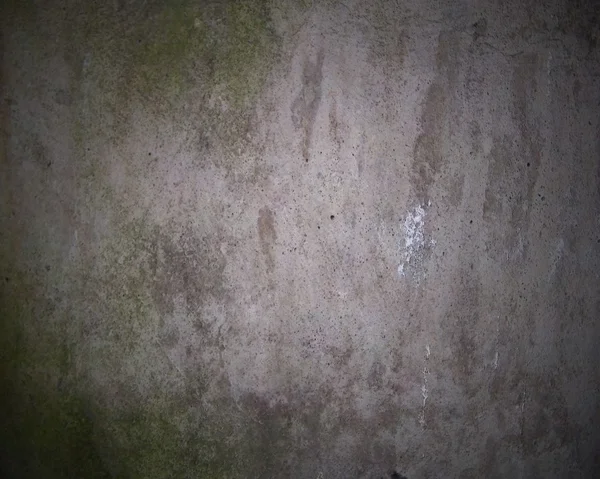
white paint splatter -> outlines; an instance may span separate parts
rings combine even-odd
[[[427,376],[429,373],[428,369],[424,366],[423,373],[423,382],[421,387],[422,403],[422,408],[419,420],[419,422],[423,428],[426,422],[425,419],[425,412],[426,402],[428,398],[428,393],[429,391],[427,387]]]
[[[401,260],[398,269],[398,275],[404,277],[406,274],[406,269],[412,261],[417,258],[420,252],[426,246],[424,231],[424,226],[425,210],[420,206],[416,206],[406,217],[403,224],[403,239],[404,244],[400,246],[401,250]]]

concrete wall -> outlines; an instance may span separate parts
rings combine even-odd
[[[115,0],[106,1],[4,1],[2,17],[0,208],[0,338],[3,477],[228,478],[482,478],[580,478],[600,476],[600,347],[600,86],[599,9],[592,2],[268,1]]]

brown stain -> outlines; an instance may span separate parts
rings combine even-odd
[[[418,136],[413,149],[412,181],[414,190],[419,203],[426,204],[429,200],[430,190],[434,183],[438,179],[443,163],[442,146],[441,142],[444,131],[445,121],[449,106],[448,93],[452,92],[457,80],[455,51],[457,47],[454,37],[443,32],[438,39],[438,48],[436,56],[436,64],[437,70],[436,79],[427,91],[421,114],[420,123],[422,133]],[[453,196],[463,196],[454,194]]]
[[[445,163],[444,152],[444,136],[452,132],[453,125],[450,119],[453,111],[453,96],[457,90],[459,81],[458,74],[461,61],[459,56],[460,48],[460,38],[455,32],[441,32],[438,38],[438,43],[435,57],[436,73],[434,80],[427,90],[422,106],[420,121],[421,132],[415,142],[413,149],[413,160],[411,181],[417,201],[421,204],[428,204],[434,183],[445,192],[445,197],[451,206],[457,207],[463,201],[464,178],[460,176],[453,178],[447,178],[443,175]]]
[[[429,199],[429,191],[436,179],[438,171],[437,166],[440,158],[437,140],[433,135],[426,133],[422,133],[417,139],[413,152],[414,159],[412,169],[413,167],[412,183],[418,202],[425,205]]]
[[[302,89],[298,96],[293,102],[291,112],[294,126],[302,132],[302,156],[307,162],[310,158],[310,153],[315,122],[322,96],[322,88],[324,53],[322,49],[317,53],[316,61],[313,62],[308,59],[304,62],[302,78]]]
[[[485,339],[474,333],[481,330],[480,303],[480,282],[466,266],[458,271],[455,280],[455,286],[447,312],[447,317],[444,321],[443,329],[450,342],[449,346],[452,351],[452,358],[449,364],[456,384],[461,386],[465,394],[470,398],[479,388],[479,378],[477,365],[481,363],[481,352]]]
[[[388,28],[382,25],[383,28],[377,28],[373,29],[373,36],[368,43],[369,47],[368,62],[375,68],[382,69],[384,74],[390,78],[397,77],[402,77],[404,64],[407,50],[408,36],[406,32],[396,27]],[[389,14],[386,11],[385,15]]]
[[[329,128],[332,139],[336,145],[337,151],[339,152],[341,148],[342,139],[339,131],[339,127],[337,111],[337,102],[335,98],[332,99],[331,107],[329,113]]]
[[[273,271],[275,264],[273,250],[277,237],[275,226],[276,224],[273,212],[268,207],[264,207],[259,210],[259,215],[257,223],[258,232],[261,250],[265,258],[267,269],[270,273]]]
[[[359,176],[363,176],[362,175],[365,169],[365,161],[366,153],[368,150],[368,141],[366,133],[363,129],[361,132],[359,146],[355,154],[357,171]]]
[[[478,40],[479,38],[484,37],[487,33],[488,28],[488,24],[486,18],[482,18],[476,22],[472,25],[473,29],[472,37],[473,41],[474,42]]]

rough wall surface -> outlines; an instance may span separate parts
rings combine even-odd
[[[579,478],[600,476],[600,324],[600,10],[594,2],[266,1],[117,0],[104,2],[6,1],[2,16],[0,192],[0,320],[2,477],[229,478],[460,478]]]

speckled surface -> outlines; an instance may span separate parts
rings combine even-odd
[[[592,2],[541,2],[351,1],[192,1],[36,2],[5,2],[2,17],[0,192],[0,338],[3,477],[228,478],[480,478],[585,478],[599,475],[600,295],[600,9]]]

